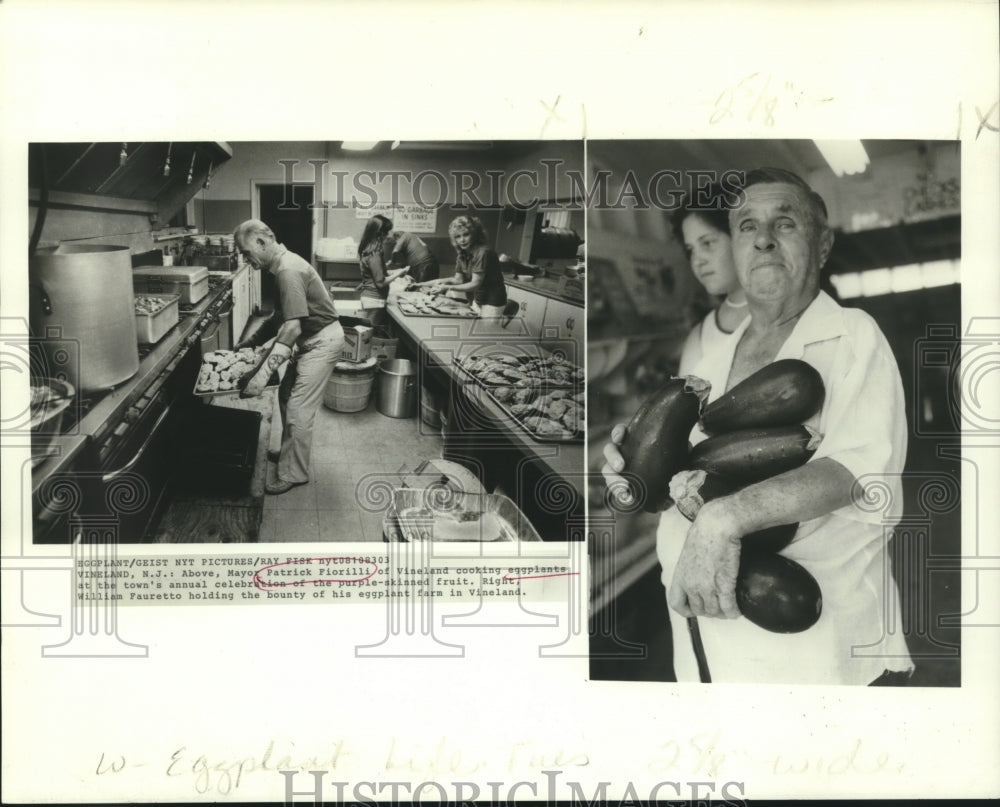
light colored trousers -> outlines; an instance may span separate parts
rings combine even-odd
[[[316,334],[299,341],[297,353],[290,362],[279,389],[279,404],[283,423],[281,448],[278,469],[279,479],[289,482],[308,482],[314,422],[316,414],[335,363],[340,360],[344,344],[344,333],[339,321],[327,326]]]

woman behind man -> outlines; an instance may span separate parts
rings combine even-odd
[[[480,317],[501,318],[504,314],[507,297],[498,255],[488,247],[488,237],[482,223],[478,217],[460,216],[451,222],[448,232],[452,243],[456,250],[456,274],[450,278],[443,278],[415,284],[417,286],[430,286],[433,291],[447,288],[453,291],[465,291],[470,302],[478,306]]]
[[[746,295],[739,283],[733,258],[727,210],[719,186],[713,186],[707,190],[710,198],[707,205],[694,205],[690,198],[672,216],[672,227],[674,235],[683,246],[694,276],[710,295],[724,297],[720,304],[692,329],[683,347],[677,375],[686,375],[707,350],[733,332],[748,315]]]

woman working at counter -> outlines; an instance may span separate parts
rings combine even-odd
[[[391,283],[409,272],[412,268],[408,265],[392,270],[387,269],[384,254],[386,237],[392,228],[392,221],[382,215],[374,215],[366,224],[358,250],[359,263],[362,277],[361,303],[373,325],[383,324],[385,316],[383,311]]]
[[[477,217],[461,216],[451,222],[448,229],[451,242],[456,250],[456,274],[450,278],[443,278],[415,284],[416,287],[429,286],[433,292],[447,289],[466,292],[469,301],[476,303],[481,317],[502,318],[507,301],[507,296],[498,255],[488,247],[488,238],[482,222]]]

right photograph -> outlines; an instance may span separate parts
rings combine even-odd
[[[977,397],[959,363],[975,349],[961,319],[961,153],[957,141],[889,140],[612,140],[587,142],[587,333],[591,680],[932,687],[961,686],[961,435],[976,426]]]

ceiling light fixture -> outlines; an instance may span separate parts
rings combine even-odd
[[[493,148],[493,141],[459,141],[395,141],[392,147],[395,150],[420,151],[441,151],[450,152],[463,151],[470,152],[487,151]]]
[[[349,151],[369,151],[375,148],[379,141],[341,141],[341,149]]]
[[[828,141],[817,141],[813,141],[837,177],[863,173],[870,163],[869,157],[860,140]]]

